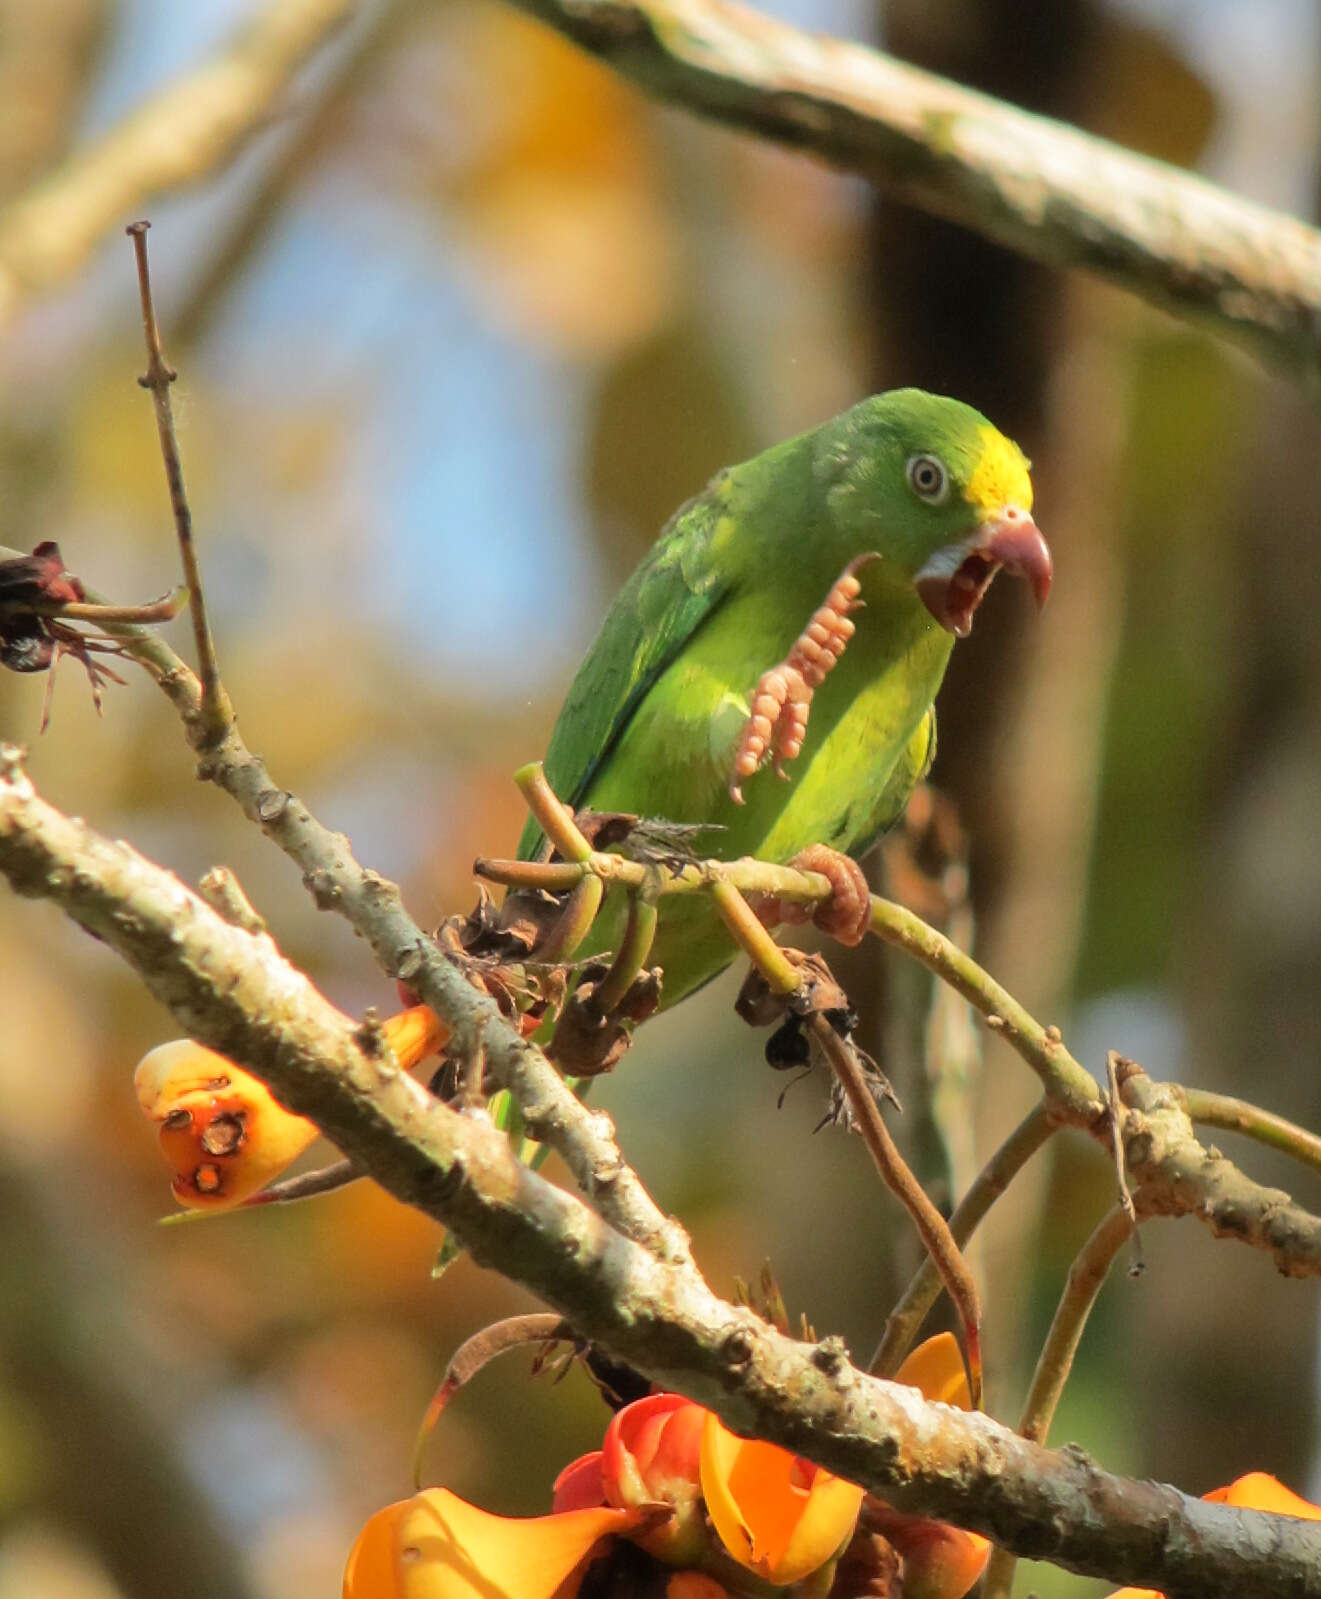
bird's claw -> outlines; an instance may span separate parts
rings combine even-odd
[[[817,873],[830,880],[832,891],[829,898],[810,905],[770,895],[761,896],[755,907],[756,914],[769,928],[781,923],[800,924],[809,921],[837,941],[851,947],[857,945],[869,930],[871,915],[871,891],[863,869],[850,857],[825,845],[815,844],[802,851],[786,864],[803,871]]]
[[[776,775],[787,782],[791,778],[784,765],[798,756],[806,737],[812,694],[841,657],[856,628],[850,614],[862,606],[857,568],[878,556],[874,551],[851,560],[834,584],[822,605],[816,610],[784,660],[763,673],[752,692],[750,711],[735,751],[730,796],[735,803],[743,804],[742,783],[759,769],[769,752]]]

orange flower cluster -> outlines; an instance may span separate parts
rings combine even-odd
[[[658,1563],[655,1592],[667,1599],[762,1599],[777,1594],[802,1599],[827,1599],[838,1563],[858,1532],[865,1490],[785,1450],[729,1431],[715,1414],[673,1393],[656,1393],[623,1407],[612,1419],[600,1449],[567,1466],[555,1482],[551,1515],[514,1520],[483,1512],[444,1489],[429,1489],[382,1510],[369,1520],[348,1559],[343,1599],[577,1599],[591,1565],[617,1557],[620,1539],[641,1549]],[[915,1516],[905,1516],[867,1498],[868,1532],[888,1517],[885,1535],[904,1562],[904,1592],[925,1599],[962,1599],[984,1567],[988,1546],[980,1537]],[[967,1389],[956,1341],[947,1333],[922,1345],[898,1375],[930,1396],[968,1407]]]

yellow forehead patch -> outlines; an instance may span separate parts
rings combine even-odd
[[[993,515],[1009,504],[1030,512],[1034,501],[1028,462],[1019,447],[989,424],[978,429],[983,447],[979,460],[964,489],[964,498],[984,515]]]

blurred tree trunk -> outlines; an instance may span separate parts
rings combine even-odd
[[[93,1551],[106,1571],[130,1599],[175,1599],[192,1574],[205,1572],[207,1599],[254,1599],[244,1568],[244,1551],[193,1477],[184,1450],[186,1408],[197,1401],[196,1385],[215,1376],[199,1363],[190,1366],[164,1361],[125,1317],[110,1284],[116,1277],[115,1244],[96,1218],[95,1205],[70,1205],[71,1191],[88,1200],[90,1186],[65,1182],[57,1193],[46,1189],[46,1178],[16,1163],[0,1164],[0,1214],[5,1217],[7,1244],[0,1262],[0,1359],[10,1391],[7,1407],[37,1423],[33,1461],[11,1460],[13,1509],[42,1514]]]
[[[970,833],[978,957],[1044,1021],[1065,1021],[1070,1009],[1089,893],[1111,681],[1123,632],[1130,552],[1124,539],[1125,475],[1137,354],[1156,319],[1117,294],[1077,275],[1051,274],[936,221],[883,202],[876,209],[872,261],[880,387],[913,382],[975,403],[1033,454],[1040,519],[1055,552],[1058,579],[1050,607],[1039,621],[1018,585],[1002,584],[979,615],[972,637],[957,648],[940,702],[940,745],[934,780],[955,797]],[[1028,107],[1073,122],[1177,164],[1195,162],[1209,135],[1216,109],[1209,91],[1160,35],[1088,4],[1016,6],[946,6],[937,15],[907,2],[887,8],[887,44],[901,55]],[[988,1357],[993,1400],[1012,1415],[1032,1358],[1027,1318],[1041,1212],[1053,1163],[1051,1231],[1042,1242],[1061,1269],[1104,1203],[1093,1152],[1069,1148],[1036,1163],[994,1211],[977,1248],[988,1286]],[[1035,1101],[1035,1087],[1002,1046],[991,1042],[982,1093],[966,1106],[984,1159]]]
[[[1317,412],[1294,389],[1272,384],[1255,415],[1243,419],[1253,438],[1245,501],[1235,507],[1228,549],[1237,604],[1230,660],[1233,678],[1220,723],[1220,758],[1213,762],[1207,871],[1192,900],[1182,972],[1187,998],[1189,1074],[1201,1084],[1248,1097],[1311,1128],[1321,1125],[1321,1009],[1321,630],[1321,567],[1317,560],[1317,507],[1321,502],[1321,466]],[[1204,1331],[1206,1309],[1193,1292],[1180,1296],[1155,1331],[1170,1358],[1151,1420],[1155,1434],[1166,1434],[1161,1461],[1190,1482],[1225,1480],[1260,1460],[1302,1491],[1316,1493],[1316,1347],[1318,1300],[1314,1285],[1285,1284],[1293,1292],[1286,1306],[1270,1291],[1237,1296],[1232,1316],[1216,1316],[1216,1338],[1190,1337],[1192,1317]],[[1234,1142],[1226,1152],[1315,1208],[1319,1189],[1313,1173]],[[1223,1422],[1236,1411],[1255,1416],[1250,1442]]]
[[[876,388],[913,385],[968,400],[1032,453],[1044,430],[1047,374],[1057,353],[1065,279],[943,222],[881,198],[874,210],[867,288],[874,318]],[[1001,780],[996,761],[1017,711],[1032,632],[1027,598],[1003,585],[979,614],[973,635],[956,649],[939,703],[940,737],[934,781],[954,797],[971,835],[974,909],[979,927],[992,928],[1007,891],[1015,784]],[[1088,60],[1100,22],[1089,0],[952,0],[938,9],[910,0],[895,0],[884,8],[884,44],[900,57],[1036,111],[1078,120],[1078,65]],[[1002,1385],[1016,1339],[1008,1308],[1023,1302],[1019,1283],[1040,1184],[1026,1183],[1000,1206],[985,1232],[995,1255],[995,1295],[989,1305],[988,1371],[993,1401],[1003,1401]],[[993,1055],[989,1109],[978,1125],[977,1150],[984,1157],[1031,1102],[1031,1090],[1017,1067]],[[1029,965],[1016,959],[1011,970],[995,970],[1029,1004],[1059,1004]],[[1058,562],[1068,564],[1069,530],[1055,527],[1047,511],[1043,519]],[[974,1116],[975,1084],[965,1114]],[[993,960],[983,935],[979,953]]]

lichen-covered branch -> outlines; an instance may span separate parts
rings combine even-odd
[[[1138,1212],[1143,1215],[1194,1216],[1216,1236],[1232,1238],[1269,1253],[1283,1276],[1321,1276],[1321,1220],[1295,1203],[1288,1193],[1256,1183],[1218,1151],[1198,1142],[1178,1085],[1157,1083],[1131,1062],[1122,1062],[1120,1075],[1121,1093],[1126,1109],[1123,1128],[1125,1154]]]
[[[193,184],[213,174],[255,134],[282,112],[281,100],[302,67],[355,10],[352,0],[269,0],[224,49],[147,100],[130,115],[14,201],[0,215],[0,327],[9,321],[28,295],[74,273],[108,232],[125,224],[155,196]]]
[[[1246,345],[1265,360],[1321,393],[1321,235],[1297,220],[1255,205],[1185,173],[917,69],[861,45],[812,35],[729,0],[514,0],[518,5],[670,103],[811,153],[864,176],[900,197],[1049,265],[1085,268],[1169,311]]]
[[[189,743],[199,756],[196,774],[225,790],[302,871],[304,884],[321,908],[338,911],[368,943],[384,971],[403,978],[451,1026],[456,1053],[469,1054],[480,1045],[493,1076],[518,1102],[527,1133],[560,1153],[579,1185],[621,1231],[677,1262],[692,1262],[684,1229],[657,1207],[620,1153],[608,1114],[590,1111],[568,1087],[548,1061],[505,1024],[493,1000],[470,985],[405,911],[398,886],[359,865],[347,837],[322,825],[290,791],[277,787],[261,758],[248,749],[232,716],[217,734],[206,712],[200,679],[161,637],[142,627],[112,625],[106,630],[122,642],[124,653],[144,667],[164,691],[180,717]],[[0,560],[12,553],[0,546]]]
[[[50,900],[122,956],[193,1034],[259,1074],[293,1110],[314,1117],[330,1137],[392,1193],[456,1231],[477,1259],[528,1285],[576,1327],[653,1378],[713,1407],[733,1427],[770,1438],[913,1509],[968,1525],[1018,1553],[1047,1558],[1076,1571],[1220,1599],[1260,1599],[1283,1592],[1321,1599],[1321,1527],[1196,1501],[1169,1487],[1113,1478],[1076,1451],[1045,1451],[984,1416],[925,1403],[915,1391],[874,1380],[847,1363],[835,1339],[816,1345],[789,1339],[748,1311],[716,1298],[693,1270],[668,1263],[615,1230],[583,1202],[526,1169],[490,1122],[449,1109],[384,1058],[365,1052],[362,1035],[280,956],[266,934],[233,926],[168,873],[39,799],[9,749],[0,757],[0,872],[19,893]]]

